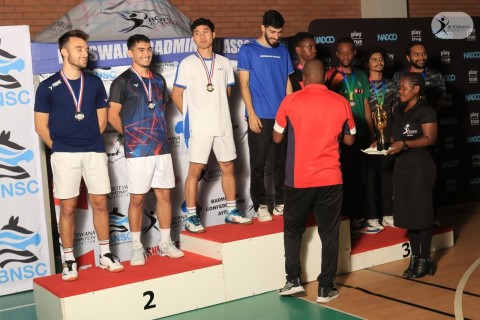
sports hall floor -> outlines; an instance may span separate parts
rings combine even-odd
[[[433,253],[433,258],[438,267],[436,274],[417,280],[404,280],[401,275],[408,264],[407,259],[370,268],[339,276],[335,279],[341,296],[326,305],[315,304],[317,283],[313,282],[306,285],[307,293],[304,297],[279,297],[275,291],[223,304],[164,318],[168,320],[214,320],[227,319],[232,320],[249,319],[301,320],[305,319],[328,320],[366,319],[411,320],[480,319],[480,203],[466,203],[439,208],[439,219],[442,225],[454,227],[455,247]],[[25,320],[36,319],[33,291],[21,293],[0,297],[0,320]]]

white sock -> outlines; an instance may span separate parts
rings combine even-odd
[[[194,207],[189,207],[185,208],[187,209],[187,218],[189,217],[197,214],[195,205]]]
[[[64,256],[64,260],[67,261],[72,260],[70,261],[75,261],[74,253],[73,252],[73,248],[63,248]]]
[[[135,245],[140,244],[141,246],[141,231],[137,232],[131,232],[132,240],[133,244]]]
[[[228,214],[230,214],[232,210],[233,211],[236,207],[236,200],[232,200],[234,201],[226,201],[227,211]]]
[[[99,240],[100,251],[100,255],[103,256],[108,253],[110,253],[109,243],[109,239],[105,239],[107,240]]]
[[[160,231],[161,243],[167,243],[171,241],[170,234],[170,228],[166,229],[164,229],[160,228]]]

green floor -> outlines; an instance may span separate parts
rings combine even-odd
[[[269,292],[267,293],[222,304],[180,314],[161,319],[170,320],[211,320],[230,319],[228,320],[263,319],[288,320],[309,319],[348,320],[361,319],[324,306],[293,297],[281,297],[275,292]],[[24,292],[0,297],[0,320],[31,320],[36,319],[34,300],[32,291]]]

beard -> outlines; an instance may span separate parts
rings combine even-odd
[[[274,48],[279,46],[280,42],[278,40],[274,40],[277,42],[272,43],[266,32],[264,32],[264,36],[265,40],[270,46]]]
[[[422,69],[426,67],[427,60],[426,62],[426,60],[422,60],[423,64],[424,65],[419,65],[417,61],[410,61],[411,66],[412,66],[417,69]]]

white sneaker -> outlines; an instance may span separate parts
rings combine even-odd
[[[124,270],[123,266],[120,262],[118,258],[111,253],[106,253],[105,255],[101,256],[99,261],[100,263],[100,267],[107,270],[111,272],[120,272]]]
[[[78,279],[78,275],[77,266],[76,262],[73,260],[68,260],[63,263],[62,280],[67,281],[73,281]]]
[[[185,229],[190,232],[195,233],[201,233],[205,232],[205,228],[202,225],[199,217],[195,214],[188,217],[187,218],[185,222]]]
[[[252,220],[249,218],[247,218],[243,212],[237,208],[235,208],[229,213],[225,216],[225,223],[238,224],[252,224]]]
[[[272,217],[268,211],[268,209],[267,205],[260,204],[258,210],[258,220],[261,222],[267,222],[272,221],[273,218]]]
[[[283,215],[284,211],[284,204],[278,204],[277,206],[277,203],[274,207],[273,214],[276,215]]]
[[[139,266],[144,265],[146,261],[146,257],[144,247],[140,244],[133,244],[132,247],[131,252],[131,256],[130,265],[133,266]]]
[[[165,242],[160,242],[159,246],[160,250],[160,255],[163,256],[167,256],[171,258],[180,258],[184,256],[184,253],[175,246],[172,240],[169,241],[164,243]]]
[[[384,230],[384,227],[379,223],[378,219],[369,219],[367,220],[370,226],[377,228],[381,230]]]
[[[395,227],[394,223],[394,219],[393,216],[384,216],[382,221],[382,225],[384,226]]]

